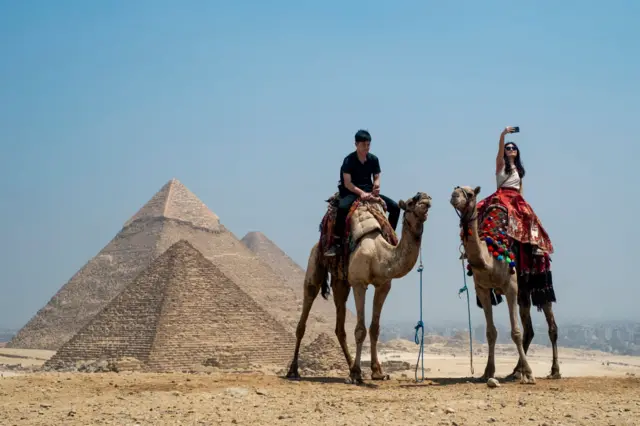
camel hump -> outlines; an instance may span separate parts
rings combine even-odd
[[[355,242],[359,241],[363,236],[374,231],[382,229],[379,219],[374,216],[373,209],[380,209],[381,214],[383,212],[377,204],[366,204],[364,205],[359,205],[355,210],[351,216],[350,225],[351,225],[350,234],[351,239]]]
[[[388,242],[393,245],[397,245],[397,237],[388,220],[385,213],[386,207],[383,199],[373,199],[375,200],[361,201],[356,202],[350,211],[348,219],[349,227],[348,231],[349,235],[350,245],[355,246],[360,239],[371,232],[380,231]]]

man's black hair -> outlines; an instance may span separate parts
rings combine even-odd
[[[366,130],[359,130],[355,135],[355,142],[369,142],[371,141],[371,137],[370,133]]]

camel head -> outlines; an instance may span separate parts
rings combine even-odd
[[[451,205],[457,210],[461,218],[468,217],[472,217],[477,203],[477,196],[480,192],[481,188],[479,185],[474,189],[468,186],[459,187],[458,185],[452,192],[450,200]]]
[[[427,194],[419,191],[415,196],[406,200],[400,200],[398,204],[401,209],[405,211],[404,216],[404,222],[409,224],[411,228],[417,233],[420,233],[421,227],[427,219],[428,211],[431,206],[431,202],[432,198]]]

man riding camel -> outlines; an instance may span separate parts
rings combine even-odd
[[[352,204],[359,198],[364,201],[380,197],[386,204],[390,223],[395,232],[400,214],[400,208],[396,202],[384,195],[380,194],[380,176],[381,170],[378,157],[370,153],[371,135],[367,130],[359,130],[355,135],[355,142],[356,150],[345,157],[340,170],[340,183],[338,187],[340,199],[333,232],[334,236],[333,241],[335,242],[323,255],[328,256],[335,256],[342,240],[347,216]]]

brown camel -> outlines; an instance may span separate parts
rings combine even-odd
[[[384,302],[391,288],[391,281],[404,276],[413,268],[418,258],[424,226],[431,203],[431,197],[424,193],[418,192],[415,196],[405,201],[400,199],[399,206],[404,211],[401,237],[397,245],[390,244],[385,238],[380,221],[380,215],[383,211],[377,202],[362,201],[351,217],[350,223],[352,240],[355,244],[344,268],[340,267],[341,259],[323,257],[323,248],[317,242],[312,248],[308,262],[304,284],[304,300],[301,314],[296,333],[297,341],[287,378],[299,378],[298,361],[301,342],[305,332],[306,322],[314,301],[321,289],[324,298],[329,294],[328,276],[330,272],[336,310],[336,335],[350,369],[348,383],[362,384],[363,378],[360,364],[363,344],[367,333],[365,322],[365,298],[368,285],[373,285],[375,289],[371,322],[369,330],[370,337],[372,380],[384,380],[390,377],[382,372],[377,353],[377,345],[380,329],[380,317]],[[357,314],[357,323],[355,331],[356,349],[355,361],[351,357],[347,344],[345,326],[346,304],[351,288],[353,288]],[[372,209],[379,209],[377,214],[372,214]]]
[[[478,228],[477,196],[482,188],[456,187],[451,196],[450,203],[459,213],[462,230],[462,242],[467,260],[472,269],[476,293],[484,312],[487,326],[486,333],[489,349],[488,361],[482,379],[487,380],[495,376],[495,345],[497,337],[497,330],[494,324],[491,292],[494,289],[506,296],[509,312],[512,339],[516,345],[520,359],[516,367],[521,375],[521,384],[534,384],[535,380],[527,360],[523,345],[523,339],[518,322],[518,286],[517,275],[511,273],[509,264],[490,255],[485,243],[480,240]]]

